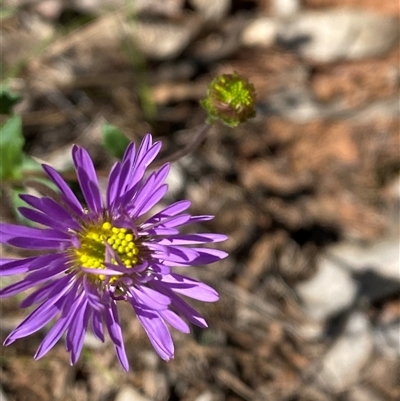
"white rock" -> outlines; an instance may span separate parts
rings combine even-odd
[[[60,0],[45,0],[35,5],[35,10],[40,14],[46,18],[50,19],[54,19],[58,18],[62,11],[63,6]]]
[[[168,186],[168,196],[172,196],[173,197],[179,194],[180,191],[182,190],[185,183],[185,178],[183,170],[179,162],[180,161],[171,164],[171,166],[170,171],[165,181]]]
[[[154,401],[149,398],[146,397],[133,388],[129,386],[125,386],[119,391],[115,399],[115,401]]]
[[[221,401],[225,399],[224,395],[220,393],[215,393],[207,390],[199,395],[195,400],[196,401]]]
[[[164,0],[161,2],[158,0],[137,0],[133,1],[119,0],[69,0],[76,9],[86,13],[91,13],[98,14],[107,11],[114,11],[124,7],[129,11],[133,10],[137,13],[145,11],[152,11],[160,14],[169,15],[173,15],[179,12],[183,4],[183,0]]]
[[[331,62],[342,59],[359,59],[378,56],[385,53],[395,46],[399,38],[398,21],[386,16],[361,10],[342,9],[302,12],[282,25],[279,34],[284,44],[296,50],[304,57],[317,62]]]
[[[219,1],[211,0],[190,0],[191,5],[202,14],[205,19],[209,21],[219,21],[223,19],[228,13],[230,9],[231,5],[231,0],[217,0]]]
[[[400,174],[390,181],[386,186],[385,190],[388,208],[388,214],[390,223],[388,229],[388,234],[396,237],[400,239],[400,223],[399,225],[400,217]],[[396,116],[400,115],[400,110],[399,111]],[[400,104],[398,104],[399,108],[400,109]]]
[[[389,188],[389,195],[396,199],[396,200],[400,201],[400,175],[398,175],[392,182]]]
[[[271,95],[267,101],[267,112],[274,115],[278,115],[294,122],[305,123],[320,118],[324,118],[335,115],[341,108],[334,103],[328,104],[322,104],[309,89],[303,86],[293,86],[295,87],[286,88]]]
[[[299,12],[300,11],[300,7],[301,5],[299,0],[273,0],[271,5],[272,13],[275,16],[281,17],[285,17],[293,15]]]
[[[386,238],[369,245],[364,245],[356,243],[346,242],[331,247],[327,252],[330,258],[334,258],[346,268],[353,272],[361,272],[367,270],[371,270],[385,278],[400,281],[400,245],[399,238],[397,237]]]
[[[181,53],[187,46],[195,35],[196,36],[202,26],[202,22],[198,19],[194,18],[183,22],[176,22],[149,20],[138,20],[130,24],[130,28],[134,42],[138,45],[141,51],[147,56],[157,59],[170,59],[175,57]]]
[[[382,398],[368,389],[363,387],[356,387],[350,391],[348,395],[347,401],[384,401],[383,398]]]
[[[304,322],[296,329],[300,337],[311,342],[315,341],[319,341],[324,339],[326,335],[326,324],[327,323],[313,320],[308,321]]]
[[[73,4],[75,8],[83,12],[92,13],[98,12],[99,9],[104,10],[104,9],[115,10],[125,5],[125,0],[72,0],[72,4]]]
[[[318,376],[319,380],[323,386],[334,391],[342,391],[349,388],[353,384],[357,382],[360,373],[370,357],[373,349],[373,343],[368,316],[357,312],[350,316],[343,333],[338,340],[326,354],[322,362],[321,370]]]
[[[374,332],[376,342],[379,348],[387,355],[394,358],[398,359],[400,356],[400,321],[396,321],[385,325],[381,325],[376,328]]]
[[[345,309],[351,305],[355,298],[357,290],[356,284],[349,274],[335,263],[323,256],[318,259],[317,264],[318,269],[315,275],[309,280],[298,284],[295,289],[297,293],[300,297],[303,303],[305,311],[311,318],[318,320],[323,320]]]
[[[367,124],[380,119],[385,119],[396,118],[400,113],[400,106],[398,97],[394,97],[373,102],[370,103],[364,107],[353,111],[344,109],[343,104],[339,101],[327,102],[322,102],[316,98],[315,94],[310,91],[308,87],[299,85],[291,85],[272,94],[263,102],[259,102],[260,113],[267,115],[278,115],[293,122],[304,123],[318,119],[325,119],[344,120],[351,122],[363,124]],[[295,69],[294,71],[296,75],[288,77],[288,81],[297,77],[301,80],[301,73],[306,76],[307,70],[299,68],[297,74]]]
[[[100,349],[105,347],[106,346],[106,342],[103,342],[101,341],[97,338],[90,332],[86,332],[84,339],[84,345],[85,349],[86,347],[90,349]]]
[[[242,43],[247,46],[262,46],[267,47],[273,45],[276,39],[278,31],[278,23],[276,19],[265,17],[261,17],[255,19],[251,21],[247,27],[245,27],[242,33],[241,40]]]
[[[8,401],[8,399],[1,388],[0,389],[0,401]]]
[[[378,120],[383,119],[398,118],[400,111],[400,105],[398,96],[395,96],[375,101],[370,103],[363,108],[357,110],[346,116],[346,112],[343,117],[349,121],[357,123],[368,124]]]

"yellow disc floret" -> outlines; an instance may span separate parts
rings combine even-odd
[[[85,268],[101,269],[105,268],[104,261],[105,263],[106,248],[105,241],[109,244],[127,268],[133,267],[138,261],[137,256],[139,252],[134,240],[134,234],[125,228],[114,227],[110,222],[104,222],[101,226],[91,227],[87,228],[79,237],[80,241],[80,248],[75,250],[79,265]],[[99,279],[104,280],[106,275],[98,275]],[[111,263],[117,264],[116,259],[111,259]],[[112,277],[110,280],[115,281],[116,277]]]

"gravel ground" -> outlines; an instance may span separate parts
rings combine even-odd
[[[103,183],[113,160],[103,148],[100,126],[106,121],[121,128],[130,139],[138,141],[149,131],[164,143],[162,158],[191,142],[191,133],[206,117],[197,102],[205,96],[207,85],[217,74],[236,71],[250,78],[257,90],[257,117],[235,130],[216,124],[197,150],[173,164],[166,201],[191,199],[193,214],[216,214],[216,219],[198,229],[230,235],[222,247],[231,254],[225,261],[192,273],[220,291],[221,299],[215,304],[195,304],[209,321],[209,330],[193,330],[189,336],[174,332],[176,358],[167,364],[158,358],[129,308],[120,309],[131,371],[125,374],[118,365],[111,342],[99,343],[89,335],[79,364],[71,368],[62,342],[41,361],[31,359],[45,331],[1,349],[0,378],[2,401],[326,401],[392,401],[399,399],[400,313],[399,212],[400,208],[399,63],[398,1],[324,0],[284,1],[262,0],[193,0],[137,1],[135,10],[124,2],[105,0],[65,1],[4,0],[11,13],[1,21],[2,64],[11,86],[24,97],[14,110],[22,116],[27,153],[62,170],[71,166],[69,149],[74,142],[89,148]],[[24,316],[15,298],[2,300],[0,332],[2,339]],[[1,220],[13,220],[8,203],[7,185],[2,185]],[[2,248],[3,256],[15,255],[12,249]]]

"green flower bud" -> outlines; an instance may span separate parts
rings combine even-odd
[[[255,90],[253,85],[246,79],[240,76],[236,72],[233,74],[224,74],[214,79],[208,87],[208,93],[206,99],[201,101],[202,107],[206,109],[208,113],[207,123],[211,124],[218,120],[231,127],[237,127],[238,125],[255,116],[255,111],[254,107],[255,101]]]

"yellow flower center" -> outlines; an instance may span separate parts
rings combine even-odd
[[[86,230],[80,238],[80,248],[76,249],[75,252],[80,265],[85,268],[100,269],[105,268],[105,259],[106,250],[105,241],[112,247],[123,263],[128,268],[133,267],[138,261],[137,255],[139,251],[134,241],[134,236],[131,231],[124,228],[113,227],[110,222],[105,222],[99,227],[91,228]],[[106,275],[98,275],[99,279],[105,280]],[[116,259],[111,259],[111,263],[117,264]],[[109,280],[115,281],[117,277],[113,277]]]

